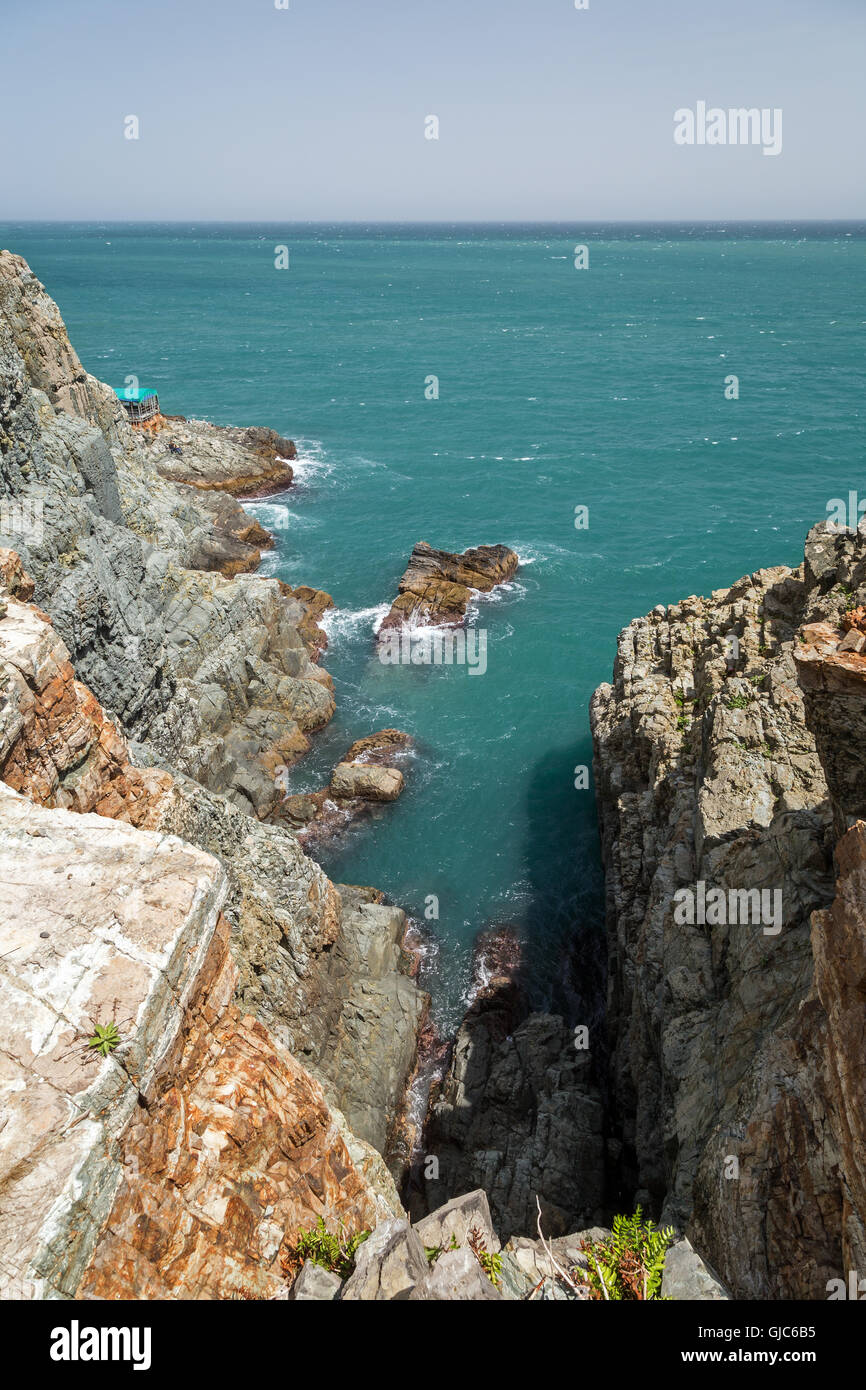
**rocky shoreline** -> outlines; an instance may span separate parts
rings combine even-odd
[[[673,1298],[823,1298],[827,1280],[866,1264],[865,1114],[858,1065],[866,968],[866,797],[859,753],[866,727],[866,535],[813,530],[802,568],[764,570],[710,596],[655,610],[621,634],[613,684],[600,687],[590,710],[607,899],[608,1035],[531,1006],[517,937],[502,928],[480,939],[468,1011],[453,1040],[436,1037],[409,943],[407,915],[374,888],[333,883],[303,848],[400,795],[412,740],[394,728],[357,738],[320,792],[285,798],[285,775],[335,710],[320,620],[331,596],[255,573],[270,537],[234,498],[290,483],[294,445],[273,432],[161,417],[152,428],[131,427],[113,391],[83,370],[54,303],[20,258],[0,251],[0,858],[10,895],[0,946],[0,1289],[28,1287],[39,1297],[350,1300],[598,1299],[587,1251],[606,1241],[612,1212],[640,1202],[676,1232],[661,1291]],[[384,628],[463,624],[472,595],[509,581],[519,557],[502,545],[453,554],[417,544]],[[778,915],[758,927],[676,918],[679,895],[698,887],[780,896]],[[319,1224],[362,1242],[332,1275],[297,1253]]]

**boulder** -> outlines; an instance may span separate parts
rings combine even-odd
[[[392,1301],[409,1299],[413,1289],[427,1277],[428,1264],[423,1245],[406,1220],[393,1219],[381,1223],[358,1249],[355,1261],[355,1270],[344,1286],[342,1297],[344,1301]]]
[[[500,1250],[500,1243],[493,1226],[487,1195],[481,1188],[454,1198],[420,1221],[415,1223],[414,1228],[426,1248],[441,1247],[448,1251],[454,1239],[458,1246],[468,1245],[470,1233],[474,1230],[478,1232],[488,1252],[495,1253]]]
[[[289,1297],[295,1301],[333,1301],[339,1296],[342,1285],[340,1277],[335,1273],[307,1260],[294,1282]]]
[[[694,1249],[688,1239],[682,1239],[670,1247],[666,1256],[661,1292],[662,1297],[677,1300],[728,1300],[731,1296]]]
[[[365,763],[343,762],[335,768],[330,786],[332,796],[336,799],[349,799],[358,798],[371,801],[386,802],[396,800],[403,790],[404,780],[401,772],[397,769]]]
[[[470,1249],[465,1247],[454,1250],[447,1250],[434,1261],[424,1279],[412,1291],[409,1298],[413,1301],[501,1301],[504,1296],[487,1275]]]

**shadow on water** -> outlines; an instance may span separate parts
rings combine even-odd
[[[599,850],[597,820],[590,774],[586,788],[576,788],[575,768],[591,768],[591,746],[588,738],[572,746],[548,751],[536,764],[530,778],[527,796],[529,830],[526,849],[527,877],[532,891],[524,923],[525,983],[533,1007],[563,1014],[571,1021],[599,1027],[603,1021],[606,978],[606,942],[604,928],[604,883]]]

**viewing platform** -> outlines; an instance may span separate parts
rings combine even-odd
[[[155,390],[148,388],[114,388],[117,395],[124,407],[131,423],[137,424],[152,419],[160,413],[158,396]]]

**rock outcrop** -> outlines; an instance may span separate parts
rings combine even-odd
[[[477,984],[471,1004],[454,1041],[445,1077],[432,1088],[420,1159],[426,1173],[413,1182],[406,1200],[416,1216],[476,1186],[487,1192],[495,1226],[502,1239],[536,1229],[536,1197],[541,1201],[546,1234],[558,1235],[599,1218],[605,1194],[605,1168],[602,1103],[595,1081],[591,1052],[575,1046],[575,1037],[563,1016],[532,1012],[516,975],[517,959],[512,953],[511,966]],[[488,967],[500,958],[486,950],[485,961]],[[425,1168],[432,1157],[437,1161],[430,1177]]]
[[[504,545],[482,546],[457,554],[433,549],[423,540],[414,546],[407,569],[399,584],[398,595],[379,629],[379,636],[391,629],[405,626],[456,626],[464,623],[473,591],[485,593],[508,581],[518,569],[519,556]]]
[[[293,473],[290,461],[297,457],[296,445],[273,430],[261,427],[238,428],[230,426],[216,426],[205,421],[160,415],[140,428],[147,450],[160,476],[175,483],[188,484],[203,490],[228,493],[234,496],[264,496],[282,491],[292,483]]]
[[[312,657],[309,606],[282,583],[248,574],[268,534],[230,498],[174,485],[160,478],[140,433],[129,425],[112,390],[85,373],[70,344],[56,307],[19,257],[0,252],[0,494],[0,542],[18,553],[35,584],[35,601],[49,613],[81,679],[154,763],[183,772],[262,818],[282,799],[275,773],[309,749],[309,735],[326,723],[334,710],[330,678]]]
[[[231,498],[163,480],[109,388],[83,372],[55,307],[21,260],[0,252],[0,533],[14,548],[0,549],[0,847],[12,896],[0,927],[0,970],[9,1003],[0,1145],[0,1275],[35,1282],[46,1295],[98,1297],[272,1297],[287,1290],[286,1242],[318,1219],[353,1232],[403,1212],[383,1157],[413,1062],[416,1030],[426,1007],[401,946],[406,919],[370,890],[337,890],[286,828],[264,820],[282,797],[281,773],[333,711],[330,678],[316,663],[325,640],[316,622],[329,596],[242,572],[269,537]],[[87,1045],[97,1027],[110,1029],[104,1057]],[[247,433],[239,443],[268,452],[269,439]]]
[[[265,1021],[281,1043],[316,1069],[355,1137],[385,1153],[415,1056],[416,1040],[428,1000],[411,977],[411,963],[402,946],[407,921],[400,909],[384,907],[375,890],[336,889],[284,829],[262,823],[183,776],[134,766],[128,743],[87,688],[75,679],[66,649],[42,611],[4,596],[0,589],[0,778],[41,805],[96,813],[183,839],[218,857],[226,874],[225,914],[233,929],[232,946],[238,973],[236,991],[243,1006]],[[20,592],[33,587],[15,558],[0,551],[0,569]]]
[[[264,1297],[286,1283],[280,1257],[285,1242],[319,1218],[362,1230],[393,1210],[356,1169],[320,1088],[258,1022],[231,1005],[236,973],[228,948],[229,927],[220,912],[228,884],[217,860],[176,839],[97,816],[41,808],[0,784],[0,855],[6,911],[0,972],[4,1120],[0,1150],[0,1267],[37,1284],[42,1296],[115,1298]],[[87,1041],[113,1023],[119,1041],[102,1056]]]
[[[842,879],[832,915],[834,838],[862,805],[862,698],[850,688],[850,655],[839,659],[844,613],[855,607],[866,571],[864,537],[835,535],[822,525],[809,534],[803,567],[761,571],[706,599],[693,598],[634,622],[621,634],[613,685],[599,688],[592,703],[595,775],[607,888],[612,1126],[611,1154],[626,1194],[652,1206],[689,1235],[735,1297],[822,1298],[858,1245],[864,1210],[855,1168],[866,1138],[857,1109],[839,1100],[842,1039],[830,1036],[831,1011],[843,1036],[851,1025],[850,1009],[838,1008],[860,979],[852,891]],[[842,873],[850,855],[844,840],[839,850]],[[717,888],[716,909],[701,908]]]
[[[329,785],[317,791],[286,796],[274,810],[273,819],[294,829],[299,842],[309,850],[317,849],[353,824],[360,816],[368,815],[382,804],[397,800],[404,788],[404,777],[400,765],[407,766],[414,745],[411,736],[394,729],[387,729],[356,741],[333,771]]]

